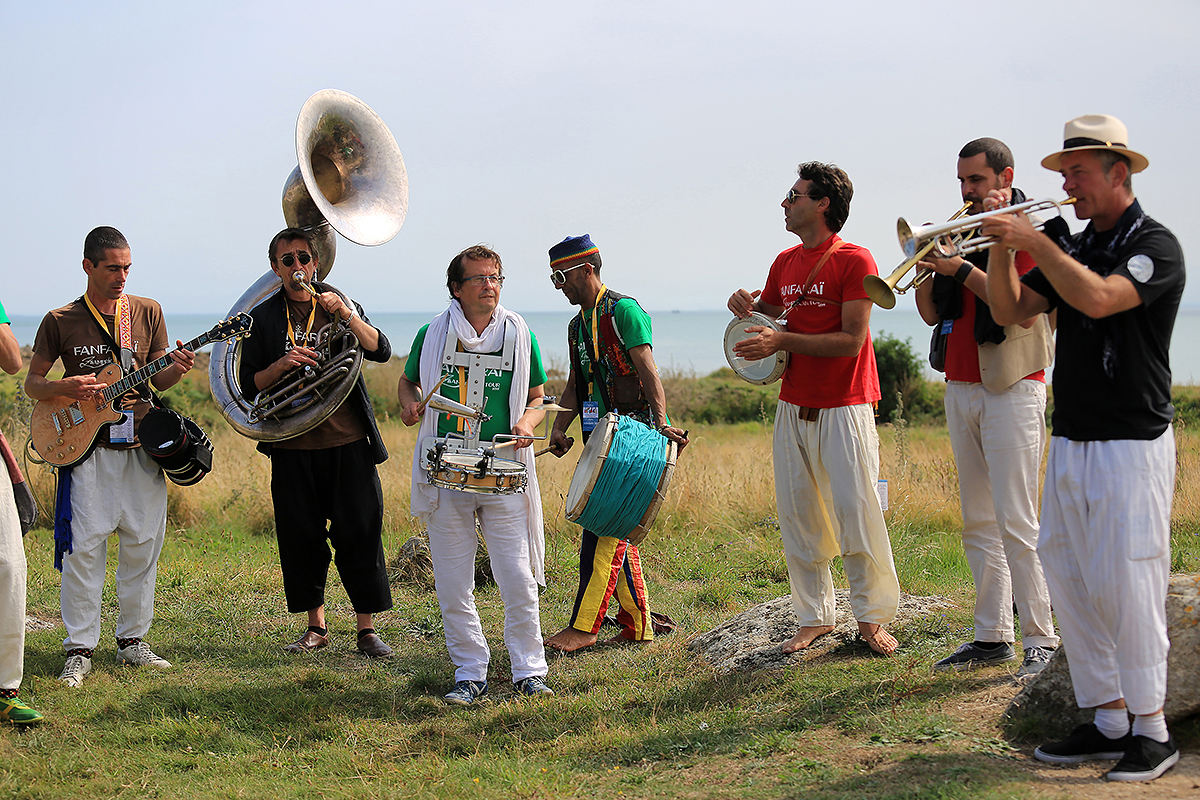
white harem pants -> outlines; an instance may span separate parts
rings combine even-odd
[[[1156,440],[1071,441],[1062,437],[1052,437],[1043,496],[1041,530],[1038,547],[1069,661],[1071,675],[1078,706],[1089,709],[1124,697],[1132,714],[1152,714],[1164,706],[1169,645],[1165,606],[1170,564],[1170,515],[1175,477],[1175,440],[1170,428]]]
[[[18,689],[22,681],[25,632],[27,566],[18,513],[15,505],[11,480],[0,462],[0,689]]]
[[[164,475],[153,459],[140,448],[117,450],[97,447],[91,455],[73,468],[71,492],[73,551],[64,555],[60,599],[65,631],[64,649],[94,649],[99,641],[101,622],[101,596],[106,573],[107,540],[113,532],[118,535],[118,564],[114,576],[120,613],[114,633],[118,639],[145,637],[152,622],[157,564],[165,536],[167,494]]]
[[[490,654],[476,607],[474,589],[477,540],[475,520],[477,514],[505,611],[504,641],[510,656],[513,682],[534,676],[547,676],[547,666],[540,625],[538,592],[530,561],[526,501],[521,495],[485,495],[438,488],[438,508],[430,516],[428,530],[438,600],[442,615],[447,648],[456,668],[455,680],[486,681]]]
[[[800,420],[798,407],[780,399],[774,425],[773,456],[778,517],[790,581],[794,609],[801,626],[823,626],[836,624],[835,595],[829,562],[840,553],[850,589],[850,605],[858,622],[888,624],[895,618],[899,600],[899,584],[876,486],[879,472],[879,443],[872,406],[867,404],[821,409],[815,422]]]
[[[1015,642],[1013,600],[1020,614],[1023,647],[1056,647],[1059,641],[1053,626],[1049,594],[1037,550],[1039,527],[1037,512],[1039,473],[1045,442],[1046,384],[1036,380],[1021,380],[1005,391],[991,392],[981,383],[948,381],[945,397],[947,423],[958,474],[963,523],[962,542],[977,592],[974,610],[974,638],[980,642]]]

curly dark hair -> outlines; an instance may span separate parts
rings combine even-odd
[[[853,191],[853,185],[846,173],[835,165],[812,161],[800,164],[797,171],[800,178],[810,182],[809,192],[814,201],[828,197],[830,203],[825,213],[825,220],[828,228],[835,233],[840,231],[848,218]]]

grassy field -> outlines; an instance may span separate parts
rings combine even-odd
[[[956,477],[946,435],[939,427],[883,426],[881,455],[890,487],[889,527],[904,591],[947,596],[958,608],[896,631],[902,650],[887,660],[852,645],[788,670],[719,677],[685,647],[689,635],[706,631],[752,605],[787,593],[787,579],[774,518],[769,423],[688,424],[693,435],[655,529],[642,549],[651,603],[680,622],[680,631],[641,648],[607,648],[552,660],[549,679],[557,695],[533,701],[512,697],[496,587],[479,588],[479,606],[493,651],[490,705],[450,709],[439,700],[452,681],[435,596],[426,589],[394,582],[395,608],[378,616],[378,628],[398,654],[388,662],[368,662],[354,653],[352,610],[335,576],[327,599],[334,646],[311,655],[289,656],[280,649],[303,629],[302,618],[285,612],[271,519],[267,461],[218,420],[206,423],[217,448],[218,469],[196,488],[171,487],[167,542],[160,562],[155,623],[147,641],[175,667],[161,672],[117,667],[112,633],[118,611],[110,583],[117,548],[111,544],[101,644],[92,673],[78,690],[56,682],[63,658],[51,535],[37,530],[25,540],[30,563],[29,612],[51,626],[28,635],[23,697],[47,714],[45,724],[26,732],[0,728],[0,796],[40,798],[119,797],[347,797],[990,798],[1110,795],[1093,766],[1054,772],[1073,777],[1064,783],[1032,767],[1029,742],[1005,740],[997,724],[1013,670],[1003,666],[967,674],[932,674],[930,664],[970,637],[971,582],[958,536]],[[545,456],[538,461],[547,519],[547,587],[542,596],[542,627],[548,634],[565,625],[574,593],[578,528],[561,516],[574,459]],[[1180,476],[1175,513],[1174,569],[1189,572],[1200,569],[1200,506],[1194,490],[1200,470],[1200,438],[1186,425],[1178,432]],[[383,428],[392,457],[381,469],[385,490],[385,546],[390,555],[417,531],[407,512],[412,431],[388,421]],[[1185,723],[1174,730],[1186,752],[1200,747],[1200,726]],[[44,502],[52,490],[52,476],[35,467],[29,474]],[[374,387],[395,379],[383,372],[369,375]],[[202,397],[191,410],[203,419]]]

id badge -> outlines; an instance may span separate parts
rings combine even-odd
[[[954,320],[952,319],[947,319],[942,321],[941,334],[944,336],[948,335],[952,332]]]
[[[121,421],[113,423],[109,428],[109,442],[113,444],[132,444],[134,441],[134,416],[132,411],[122,411],[123,417]]]
[[[599,405],[597,401],[587,400],[583,402],[581,421],[581,428],[583,432],[588,433],[594,430],[598,423],[599,415]]]

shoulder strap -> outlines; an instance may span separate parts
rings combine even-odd
[[[844,239],[839,241],[831,245],[819,260],[810,273],[804,284],[800,297],[791,303],[782,313],[778,319],[781,320],[793,309],[805,301],[809,292],[814,284],[817,276],[823,267],[834,253],[846,243]]]

